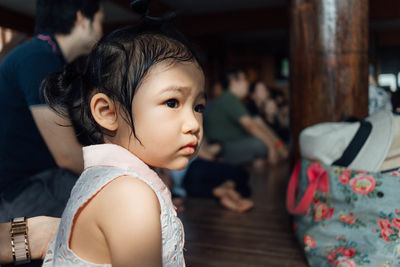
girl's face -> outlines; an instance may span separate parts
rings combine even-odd
[[[172,63],[160,63],[152,67],[151,71],[146,75],[133,98],[132,107],[133,120],[137,139],[133,136],[130,126],[121,117],[119,125],[123,125],[117,132],[119,143],[150,166],[172,169],[181,169],[186,167],[189,162],[195,155],[200,145],[203,134],[203,112],[205,104],[204,79],[203,73],[199,66],[193,62]]]

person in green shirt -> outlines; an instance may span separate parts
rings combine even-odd
[[[250,163],[257,159],[267,158],[269,163],[276,164],[279,160],[288,157],[288,151],[282,142],[270,128],[265,124],[251,117],[242,101],[247,96],[249,89],[249,83],[245,74],[242,70],[232,70],[227,73],[226,78],[227,87],[225,92],[221,96],[214,100],[210,106],[205,119],[205,134],[207,139],[211,142],[217,142],[221,144],[223,148],[221,155],[224,161],[235,164],[243,164]]]

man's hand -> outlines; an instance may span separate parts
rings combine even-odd
[[[31,254],[31,259],[44,259],[48,246],[55,235],[57,233],[60,221],[60,218],[49,217],[45,216],[40,216],[27,219],[28,229],[28,237]]]
[[[83,160],[82,147],[78,142],[73,127],[71,127],[71,122],[67,119],[62,117],[45,105],[39,105],[30,107],[31,112],[37,127],[56,163],[58,167],[67,169],[79,175],[83,170]]]

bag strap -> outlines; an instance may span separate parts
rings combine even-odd
[[[329,192],[329,177],[327,171],[318,163],[313,163],[308,167],[307,171],[307,175],[309,183],[307,188],[303,196],[296,206],[296,189],[298,188],[299,178],[301,166],[301,160],[298,160],[292,173],[289,182],[287,191],[286,202],[288,212],[295,215],[300,215],[306,212],[314,196],[315,191],[317,190],[324,192]]]

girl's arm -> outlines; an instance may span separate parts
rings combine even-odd
[[[141,180],[126,176],[117,179],[105,187],[99,195],[100,205],[96,216],[99,227],[103,233],[110,253],[111,261],[113,266],[130,266],[157,267],[162,266],[162,259],[160,213],[160,207],[158,199],[153,190]]]

